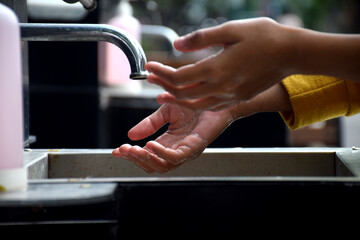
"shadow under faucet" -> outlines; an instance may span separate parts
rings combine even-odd
[[[127,33],[116,27],[104,24],[64,24],[20,23],[21,35],[21,39],[24,41],[97,41],[95,42],[104,41],[112,43],[119,47],[126,55],[130,64],[131,70],[130,78],[136,80],[141,80],[146,79],[149,73],[145,70],[146,58],[145,54],[139,42]]]

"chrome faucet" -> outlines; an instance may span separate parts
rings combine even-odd
[[[120,29],[109,25],[101,24],[52,24],[30,23],[20,23],[21,33],[21,39],[25,41],[97,41],[106,41],[114,44],[120,48],[126,55],[130,64],[131,70],[130,79],[146,79],[149,73],[145,70],[146,58],[144,51],[138,41],[128,34]]]
[[[97,1],[95,0],[63,0],[64,2],[71,3],[81,2],[85,9],[89,10],[90,11],[94,10],[97,6]]]

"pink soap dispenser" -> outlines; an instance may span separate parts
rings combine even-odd
[[[117,47],[112,44],[108,43],[99,43],[99,80],[102,85],[107,86],[120,87],[118,88],[126,91],[124,92],[137,92],[141,90],[141,81],[133,80],[129,79],[130,71],[130,66],[128,60],[123,52]],[[132,7],[127,0],[120,0],[116,10],[115,16],[110,19],[107,24],[120,28],[133,36],[136,40],[141,41],[141,24],[137,19],[133,17],[133,12]]]
[[[22,84],[21,52],[20,29],[17,17],[11,9],[0,3],[0,192],[23,189],[27,187],[27,172],[23,165],[23,105]]]

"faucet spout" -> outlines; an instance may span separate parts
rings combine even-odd
[[[104,41],[112,43],[119,47],[126,55],[130,64],[131,70],[130,78],[136,80],[147,79],[148,73],[145,68],[146,58],[144,51],[138,41],[122,30],[116,27],[104,24],[59,24],[25,23],[20,24],[21,32],[21,39],[25,41],[97,41]]]

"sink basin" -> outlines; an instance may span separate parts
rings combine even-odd
[[[124,159],[112,157],[110,150],[37,150],[25,153],[30,179],[87,178],[85,179],[102,178],[128,178],[139,177],[143,178],[160,177],[268,177],[315,177],[339,178],[340,177],[357,177],[357,172],[356,165],[360,158],[356,151],[349,149],[305,148],[251,149],[233,148],[235,149],[206,149],[204,153],[197,159],[189,162],[170,172],[163,174],[156,173],[148,174],[130,161]]]

